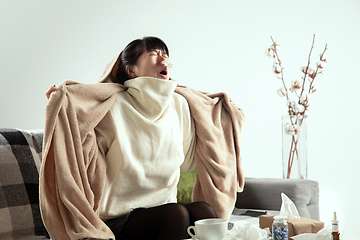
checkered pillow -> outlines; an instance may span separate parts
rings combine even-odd
[[[13,129],[0,129],[0,239],[47,239],[48,234],[42,222],[39,207],[39,198],[38,194],[39,180],[39,174],[41,163],[41,155],[43,134],[41,131],[37,132],[29,132]]]

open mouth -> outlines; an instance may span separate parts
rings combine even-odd
[[[160,75],[165,78],[166,78],[168,73],[167,70],[163,70],[158,74]]]

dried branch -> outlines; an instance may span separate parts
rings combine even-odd
[[[280,96],[286,96],[288,103],[288,111],[290,118],[290,123],[287,127],[287,134],[292,135],[292,139],[288,161],[287,172],[287,178],[290,178],[291,171],[294,161],[298,159],[298,151],[297,147],[298,143],[298,134],[297,124],[301,127],[305,118],[307,115],[309,104],[308,96],[316,91],[313,84],[317,75],[322,73],[324,67],[327,60],[325,56],[325,52],[327,51],[327,44],[325,45],[325,49],[320,55],[320,61],[316,63],[316,71],[310,68],[311,61],[311,56],[314,48],[315,40],[315,35],[314,33],[312,44],[310,50],[306,67],[302,68],[303,75],[302,80],[302,87],[299,81],[294,81],[290,89],[295,94],[298,99],[297,103],[291,100],[290,101],[288,88],[286,86],[284,76],[284,68],[281,61],[279,56],[277,47],[280,46],[274,40],[271,35],[272,44],[267,50],[267,54],[276,60],[273,67],[277,77],[282,81],[283,85],[283,89],[278,90]],[[300,123],[297,120],[293,121],[292,116],[297,115],[303,116],[299,119]],[[305,86],[307,82],[307,78],[309,81],[309,91],[305,93]],[[301,89],[300,94],[296,91]],[[303,109],[299,108],[301,105]]]

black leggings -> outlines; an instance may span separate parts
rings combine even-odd
[[[208,204],[204,202],[194,202],[184,205],[176,203],[171,203],[150,208],[140,208],[132,212],[120,231],[116,228],[116,224],[107,224],[116,235],[116,240],[141,240],[145,239],[152,240],[179,240],[188,238],[187,229],[190,225],[194,225],[194,222],[201,219],[210,218],[218,218],[213,208]]]

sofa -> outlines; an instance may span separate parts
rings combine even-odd
[[[38,130],[28,131],[9,128],[0,128],[0,239],[7,240],[15,239],[32,240],[49,238],[41,218],[39,207],[38,187],[39,181],[39,173],[41,165],[43,130]],[[239,209],[246,209],[276,211],[280,211],[281,201],[280,194],[283,192],[295,203],[301,216],[304,217],[319,220],[319,187],[316,181],[308,180],[261,178],[245,178],[245,184],[244,191],[238,195],[235,207]],[[178,189],[178,195],[181,202],[190,201],[193,180],[196,172],[182,173]]]

